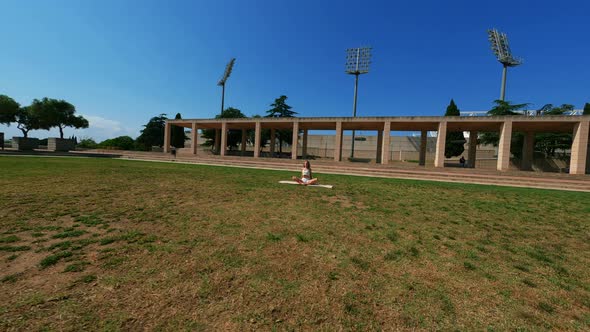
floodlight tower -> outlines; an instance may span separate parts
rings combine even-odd
[[[225,88],[225,84],[227,80],[231,74],[233,67],[234,64],[236,59],[232,58],[228,63],[226,66],[224,73],[222,77],[218,82],[217,84],[218,86],[222,86],[222,94],[221,107],[221,111],[220,115],[221,115],[224,109],[224,100]]]
[[[346,60],[345,71],[348,74],[355,75],[354,101],[353,104],[353,117],[356,117],[357,97],[358,83],[358,79],[360,74],[365,74],[369,72],[369,68],[371,61],[371,53],[372,47],[361,47],[357,48],[350,48],[346,50],[347,54]],[[352,130],[352,137],[351,154],[350,158],[354,158],[355,130]]]
[[[514,67],[519,65],[523,63],[523,60],[512,55],[508,41],[507,35],[498,31],[495,29],[488,29],[488,38],[491,44],[491,48],[499,62],[503,65],[503,69],[501,91],[500,100],[505,100],[505,93],[507,70],[508,67]]]

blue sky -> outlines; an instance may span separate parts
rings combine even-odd
[[[273,100],[283,94],[289,97],[287,101],[300,116],[351,116],[354,77],[344,73],[345,48],[368,45],[374,48],[371,72],[360,77],[358,116],[442,115],[453,97],[461,110],[487,110],[499,96],[501,67],[490,51],[485,29],[495,27],[508,34],[513,53],[525,59],[524,65],[509,70],[506,99],[515,102],[529,102],[533,108],[549,103],[570,103],[581,109],[590,99],[589,1],[269,1],[162,1],[33,1],[1,0],[0,39],[3,45],[0,54],[0,94],[7,94],[22,104],[29,104],[33,98],[51,97],[69,100],[90,122],[90,128],[82,131],[66,130],[66,135],[91,136],[98,140],[120,135],[136,136],[150,117],[164,112],[172,118],[178,111],[186,118],[210,118],[219,112],[221,88],[216,85],[229,59],[236,56],[236,65],[226,87],[226,106],[238,107],[247,115],[264,114]],[[0,126],[8,138],[19,133],[14,126]],[[56,132],[38,131],[30,133],[34,137],[46,137]]]

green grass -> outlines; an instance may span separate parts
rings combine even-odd
[[[317,174],[321,182],[336,185],[332,190],[281,185],[276,183],[294,174],[288,172],[102,159],[0,157],[0,274],[0,330],[142,330],[436,330],[590,330],[590,207],[590,194],[584,193]]]

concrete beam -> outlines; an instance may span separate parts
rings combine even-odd
[[[271,157],[275,157],[274,156],[276,141],[276,130],[273,128],[271,128],[270,131],[270,144],[269,148],[271,156]]]
[[[222,123],[221,135],[220,154],[221,156],[225,156],[226,155],[227,147],[227,134],[228,132],[227,127],[227,123],[225,122]]]
[[[571,150],[570,169],[570,174],[585,174],[586,170],[586,166],[588,150],[589,141],[590,121],[584,121],[578,123],[574,126],[573,137],[573,142]]]
[[[428,131],[422,130],[421,133],[420,141],[419,160],[419,165],[421,166],[425,166],[426,160],[427,139],[427,135]]]
[[[242,129],[241,132],[241,153],[242,157],[244,155],[246,151],[247,135],[247,131],[246,129]]]
[[[532,170],[532,166],[534,155],[535,134],[532,132],[526,132],[524,138],[522,153],[521,170],[528,171]]]
[[[255,135],[254,154],[254,158],[258,158],[260,154],[261,136],[261,124],[258,120],[255,124]]]
[[[342,147],[343,131],[342,127],[342,123],[343,122],[340,121],[336,122],[336,130],[334,148],[334,160],[337,161],[341,161]]]
[[[291,159],[297,159],[298,152],[298,148],[299,128],[299,123],[294,121],[293,126],[292,140],[291,151]]]
[[[378,130],[377,133],[377,138],[376,157],[376,163],[381,163],[382,150],[383,136],[383,130]]]
[[[191,137],[191,144],[192,154],[195,155],[197,154],[198,140],[198,131],[196,122],[193,122],[192,124]]]
[[[468,158],[467,163],[469,168],[475,168],[477,155],[477,146],[478,132],[476,131],[470,131],[468,147]]]
[[[498,151],[497,170],[501,171],[505,171],[509,170],[510,162],[510,152],[512,133],[512,120],[505,120],[501,126],[500,134],[500,138],[498,146]]]
[[[381,147],[381,164],[388,164],[390,159],[390,149],[391,127],[391,123],[390,121],[386,121],[385,123],[384,121],[383,132]]]
[[[170,151],[171,131],[171,123],[170,125],[167,121],[165,124],[164,143],[163,152],[165,153],[169,153]]]
[[[434,166],[440,168],[444,167],[445,155],[444,156],[446,143],[447,125],[447,121],[440,121],[438,127],[436,147]]]
[[[307,158],[307,154],[308,136],[308,130],[306,129],[303,130],[302,147],[302,158],[305,159]]]

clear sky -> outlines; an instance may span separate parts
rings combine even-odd
[[[525,58],[524,65],[509,70],[506,99],[517,103],[528,102],[534,108],[547,104],[571,103],[578,109],[590,100],[590,1],[440,1],[285,1],[277,0],[153,1],[149,0],[45,1],[0,0],[0,94],[7,94],[23,105],[42,97],[66,99],[90,120],[90,128],[82,131],[66,130],[66,135],[91,136],[98,140],[120,135],[136,136],[150,117],[164,112],[171,117],[180,112],[184,118],[210,118],[219,113],[221,89],[216,84],[230,58],[237,57],[233,73],[226,86],[226,105],[241,109],[247,115],[264,114],[276,97],[284,94],[299,116],[351,116],[354,78],[344,73],[345,48],[369,45],[374,48],[371,72],[359,78],[358,116],[442,115],[453,97],[461,110],[487,110],[500,93],[501,67],[490,50],[485,29],[495,27],[507,33],[514,55]],[[8,128],[0,125],[7,137],[19,134],[14,125]],[[32,137],[48,137],[48,131],[31,132]]]

